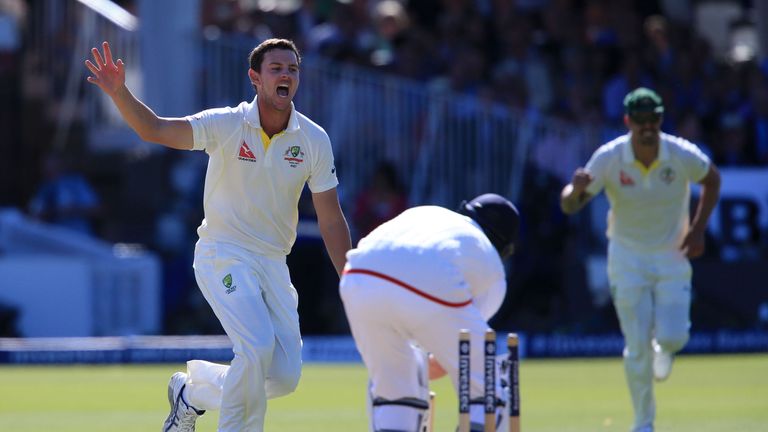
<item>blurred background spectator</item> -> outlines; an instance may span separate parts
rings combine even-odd
[[[359,239],[365,236],[378,226],[398,215],[408,207],[408,202],[406,194],[400,182],[395,165],[387,161],[381,161],[374,171],[369,185],[358,194],[352,215],[352,224],[356,230],[355,238]]]
[[[29,204],[29,211],[32,216],[43,221],[85,234],[91,235],[94,231],[93,225],[100,212],[100,201],[93,188],[85,177],[72,167],[71,163],[64,155],[53,152],[44,157],[43,164],[43,181]]]

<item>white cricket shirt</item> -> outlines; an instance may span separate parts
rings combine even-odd
[[[435,206],[421,206],[408,209],[393,219],[381,225],[360,241],[357,247],[347,253],[347,268],[371,270],[403,282],[428,295],[447,302],[458,303],[470,300],[477,306],[486,320],[493,316],[501,305],[506,292],[506,282],[504,269],[500,256],[480,227],[470,218],[444,208]],[[404,289],[393,285],[392,290]]]
[[[679,247],[689,227],[689,212],[690,182],[698,182],[708,173],[710,160],[699,148],[685,139],[662,133],[657,160],[647,169],[635,159],[630,140],[630,134],[619,137],[597,149],[585,167],[595,176],[586,191],[594,196],[604,188],[610,205],[607,234],[608,238],[636,250],[653,251]]]
[[[209,156],[204,192],[204,219],[198,230],[199,238],[232,243],[263,255],[287,255],[295,241],[298,218],[298,200],[306,182],[313,194],[332,189],[338,185],[330,140],[324,130],[292,107],[289,123],[285,131],[273,136],[266,151],[261,139],[261,126],[255,97],[251,103],[243,102],[236,107],[210,109],[187,117],[193,129],[195,150],[205,150]]]

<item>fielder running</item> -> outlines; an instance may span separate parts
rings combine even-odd
[[[429,398],[427,363],[423,351],[431,353],[433,378],[447,372],[457,390],[458,357],[456,348],[460,329],[469,329],[471,333],[471,398],[478,400],[469,408],[473,431],[483,429],[483,339],[489,320],[501,305],[506,293],[506,279],[502,260],[513,253],[518,237],[519,215],[514,205],[496,194],[485,194],[462,204],[457,213],[435,205],[410,208],[374,230],[347,253],[347,262],[340,284],[341,296],[357,347],[369,372],[370,384],[370,418],[372,431],[416,432],[426,418]],[[414,344],[424,349],[413,349]]]
[[[299,84],[299,54],[293,42],[282,39],[268,39],[251,51],[248,75],[258,95],[251,103],[244,102],[233,108],[210,109],[184,118],[160,118],[132,95],[125,85],[125,72],[122,60],[113,61],[109,45],[104,41],[102,54],[95,47],[92,52],[95,63],[85,61],[92,75],[87,80],[100,87],[113,101],[126,121],[143,140],[178,149],[206,151],[209,156],[204,195],[205,218],[198,230],[199,240],[195,248],[194,268],[198,285],[233,344],[234,357],[229,367],[201,361],[188,361],[188,374],[177,372],[170,380],[168,393],[171,410],[162,431],[194,431],[196,417],[209,409],[220,409],[218,431],[263,431],[267,399],[291,393],[297,385],[301,369],[301,340],[297,307],[297,293],[290,281],[286,258],[296,237],[299,197],[305,183],[309,184],[322,237],[335,267],[340,272],[345,262],[345,253],[351,246],[349,231],[337,198],[337,182],[330,140],[323,129],[295,110],[292,101]]]
[[[692,142],[660,132],[663,110],[662,100],[653,90],[638,88],[625,97],[625,123],[630,132],[597,149],[585,167],[576,170],[570,183],[562,190],[561,207],[568,215],[576,212],[604,188],[610,205],[608,216],[608,273],[613,301],[625,340],[624,359],[625,371],[635,413],[634,432],[653,432],[656,409],[653,391],[653,378],[659,381],[666,379],[671,371],[673,355],[684,347],[689,337],[692,270],[688,259],[701,255],[705,247],[705,233],[708,219],[719,198],[720,176],[714,164]],[[689,185],[692,181],[701,184],[700,199],[693,218],[689,224]]]

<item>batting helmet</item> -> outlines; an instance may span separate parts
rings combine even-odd
[[[487,193],[479,196],[468,202],[462,201],[457,212],[471,218],[478,223],[502,258],[506,258],[514,253],[518,237],[520,223],[518,209],[509,201],[498,194]]]

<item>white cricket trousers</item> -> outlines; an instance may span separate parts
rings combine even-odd
[[[471,304],[461,307],[449,307],[420,296],[386,280],[365,274],[343,274],[340,284],[340,293],[355,342],[367,369],[371,383],[370,391],[376,397],[392,400],[410,397],[424,400],[428,399],[425,382],[420,382],[419,360],[411,345],[413,341],[433,355],[450,377],[454,389],[458,389],[458,339],[460,329],[467,329],[471,331],[470,388],[471,398],[481,398],[484,394],[484,341],[484,333],[489,326],[477,307]],[[477,406],[478,422],[482,415],[482,406]],[[470,294],[467,288],[467,299]]]
[[[218,432],[249,431],[263,432],[267,399],[291,393],[297,386],[301,370],[301,341],[297,308],[298,296],[291,282],[284,256],[266,256],[254,254],[234,245],[200,239],[195,248],[194,269],[198,285],[233,344],[234,357],[229,367],[195,360],[188,364],[189,377],[188,392],[190,404],[199,409],[220,409]]]
[[[689,262],[680,250],[668,250],[653,252],[638,252],[616,242],[610,242],[608,249],[608,273],[613,301],[625,341],[624,358],[625,373],[632,400],[635,417],[634,431],[652,430],[656,410],[653,389],[653,373],[652,368],[653,356],[652,339],[656,339],[665,352],[675,353],[683,348],[689,337],[692,269]]]

